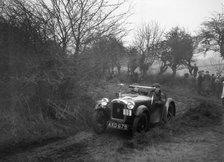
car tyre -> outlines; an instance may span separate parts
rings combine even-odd
[[[105,132],[107,125],[107,119],[105,114],[103,110],[96,110],[93,115],[93,127],[94,131],[98,134],[101,134]]]
[[[175,116],[175,108],[173,104],[170,104],[168,110],[166,117],[166,123],[172,121]]]
[[[142,114],[136,117],[135,118],[133,123],[132,134],[133,135],[137,133],[139,133],[146,132],[148,129],[148,122],[147,115],[144,113],[142,113]]]

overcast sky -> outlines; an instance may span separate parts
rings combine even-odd
[[[132,10],[133,14],[129,19],[132,25],[129,26],[134,30],[130,32],[128,37],[124,40],[130,41],[133,36],[135,29],[143,23],[146,23],[152,21],[156,21],[167,29],[167,30],[175,26],[185,27],[189,32],[193,34],[200,29],[200,24],[209,17],[216,12],[220,12],[221,10],[222,4],[224,4],[224,0],[129,0],[132,1]]]

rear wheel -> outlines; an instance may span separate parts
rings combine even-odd
[[[132,134],[134,135],[135,133],[139,133],[146,132],[148,128],[148,122],[147,115],[144,113],[142,113],[142,114],[136,117],[135,117],[133,125]]]
[[[168,122],[172,120],[175,116],[175,108],[173,104],[170,104],[168,110],[166,118],[166,122]]]
[[[104,132],[105,132],[105,131],[107,124],[107,118],[103,110],[96,110],[93,115],[93,128],[96,133],[100,134]]]

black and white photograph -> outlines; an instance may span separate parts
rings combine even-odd
[[[224,162],[224,0],[0,0],[0,162]]]

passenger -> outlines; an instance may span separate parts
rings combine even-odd
[[[199,71],[198,74],[197,84],[197,88],[198,94],[202,95],[200,94],[202,94],[202,86],[203,78],[204,80],[202,73],[203,75],[202,71]]]
[[[215,83],[215,95],[217,98],[218,99],[219,99],[222,92],[222,86],[221,77],[220,73],[218,73],[216,74]]]
[[[212,74],[211,77],[211,84],[210,82],[211,88],[211,92],[214,96],[215,94],[215,80],[216,78],[214,74]]]
[[[222,87],[222,92],[221,99],[223,107],[224,105],[224,82],[223,80],[222,85],[223,89]]]
[[[193,69],[193,75],[195,79],[197,76],[198,70],[198,68],[195,63]]]
[[[204,75],[204,79],[202,84],[203,88],[204,95],[209,95],[211,91],[210,87],[211,77],[208,70],[207,72],[206,70],[206,74]]]

